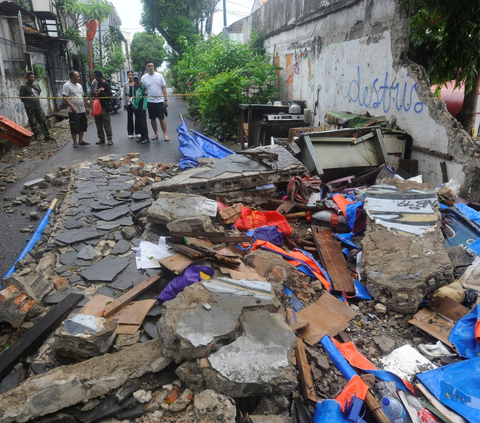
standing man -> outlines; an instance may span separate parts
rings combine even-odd
[[[147,100],[144,98],[146,94],[145,86],[141,82],[139,74],[134,71],[133,76],[134,83],[132,95],[132,107],[135,118],[135,132],[141,136],[136,142],[140,142],[143,144],[149,143],[147,121],[146,122]]]
[[[88,110],[86,105],[86,101],[83,97],[83,87],[79,84],[80,76],[77,71],[72,70],[69,74],[70,80],[66,83],[64,85],[62,89],[62,93],[64,100],[69,107],[69,121],[73,142],[73,147],[77,148],[81,145],[89,145],[90,143],[83,141],[83,135],[87,130],[88,125],[87,120],[87,116]],[[77,134],[78,136],[78,143],[77,140]]]
[[[107,109],[107,104],[111,101],[112,93],[110,84],[103,79],[103,73],[99,70],[95,70],[93,73],[96,83],[92,85],[93,92],[96,98],[100,99],[102,110],[102,115],[94,117],[97,130],[98,141],[95,144],[105,144],[105,137],[107,140],[107,145],[112,145],[113,143],[112,136],[113,138],[110,115]]]
[[[167,134],[167,126],[165,118],[165,109],[168,105],[166,83],[163,77],[160,73],[155,72],[153,61],[147,61],[146,66],[147,74],[143,75],[141,81],[147,89],[148,95],[148,112],[154,134],[151,138],[151,140],[157,140],[158,136],[157,117],[160,121],[160,125],[164,135],[164,141],[170,141]]]
[[[41,131],[43,133],[45,141],[55,141],[55,140],[49,131],[46,118],[40,104],[40,99],[34,97],[40,97],[41,89],[37,83],[35,83],[35,75],[31,71],[26,73],[25,77],[26,79],[26,83],[20,86],[19,96],[20,96],[25,108],[30,126],[34,134],[34,139],[39,139]]]

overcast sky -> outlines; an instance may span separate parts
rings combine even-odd
[[[122,21],[122,31],[133,33],[142,31],[144,30],[140,24],[142,5],[140,0],[131,0],[127,1],[123,0],[110,0],[114,5],[119,16]],[[227,26],[228,26],[246,16],[250,15],[251,10],[254,0],[227,0],[226,4],[227,14]],[[221,32],[223,27],[223,0],[220,0],[218,7],[219,11],[214,14],[213,33],[217,34]]]

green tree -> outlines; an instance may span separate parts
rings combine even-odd
[[[455,88],[465,85],[465,96],[462,110],[458,118],[467,132],[471,132],[475,122],[478,93],[480,86],[480,2],[468,0],[403,0],[411,9],[411,43],[409,57],[416,62],[422,64],[426,69],[433,83],[444,85],[451,80],[455,80]]]
[[[153,60],[156,66],[160,66],[166,57],[166,52],[164,48],[164,39],[160,36],[156,34],[145,32],[137,32],[134,36],[131,45],[131,57],[133,65],[135,71],[142,72],[144,65],[147,60]]]
[[[61,17],[63,32],[60,37],[70,40],[77,48],[84,44],[84,39],[81,35],[80,28],[85,25],[86,22],[92,19],[96,19],[100,22],[104,21],[113,11],[114,7],[105,0],[56,0],[54,3]],[[71,19],[73,19],[73,25],[69,21],[67,24],[67,16]]]
[[[103,38],[102,45],[95,41],[92,44],[92,52],[94,68],[102,71],[105,78],[111,78],[118,70],[123,68],[125,59],[122,49],[118,41],[114,35],[112,36],[107,33]],[[100,49],[102,49],[102,54],[100,54]]]
[[[142,0],[143,6],[142,19],[141,23],[147,30],[153,32],[158,31],[175,53],[182,54],[185,46],[184,40],[187,40],[189,44],[195,43],[200,35],[202,37],[202,29],[207,21],[212,15],[219,0],[188,0],[184,1],[172,0]]]

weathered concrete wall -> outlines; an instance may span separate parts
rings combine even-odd
[[[476,147],[471,139],[459,126],[447,111],[443,103],[430,92],[430,84],[423,68],[405,60],[405,53],[408,49],[409,27],[408,13],[394,0],[271,0],[246,20],[245,27],[247,42],[253,29],[265,38],[265,48],[275,55],[278,64],[282,67],[280,86],[282,99],[303,99],[314,112],[313,124],[317,125],[322,122],[327,111],[347,111],[362,114],[368,112],[373,115],[386,115],[388,119],[395,118],[398,126],[412,135],[414,145],[440,153],[436,156],[415,150],[411,158],[419,160],[419,168],[425,180],[435,186],[443,181],[439,161],[446,161],[448,175],[464,183],[467,159],[472,156]],[[477,172],[473,171],[470,179],[475,180]],[[451,155],[454,159],[444,158]]]

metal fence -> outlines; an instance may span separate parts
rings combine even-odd
[[[0,38],[0,48],[2,55],[3,63],[6,77],[22,76],[25,74],[26,64],[25,57],[26,45],[2,38]]]

